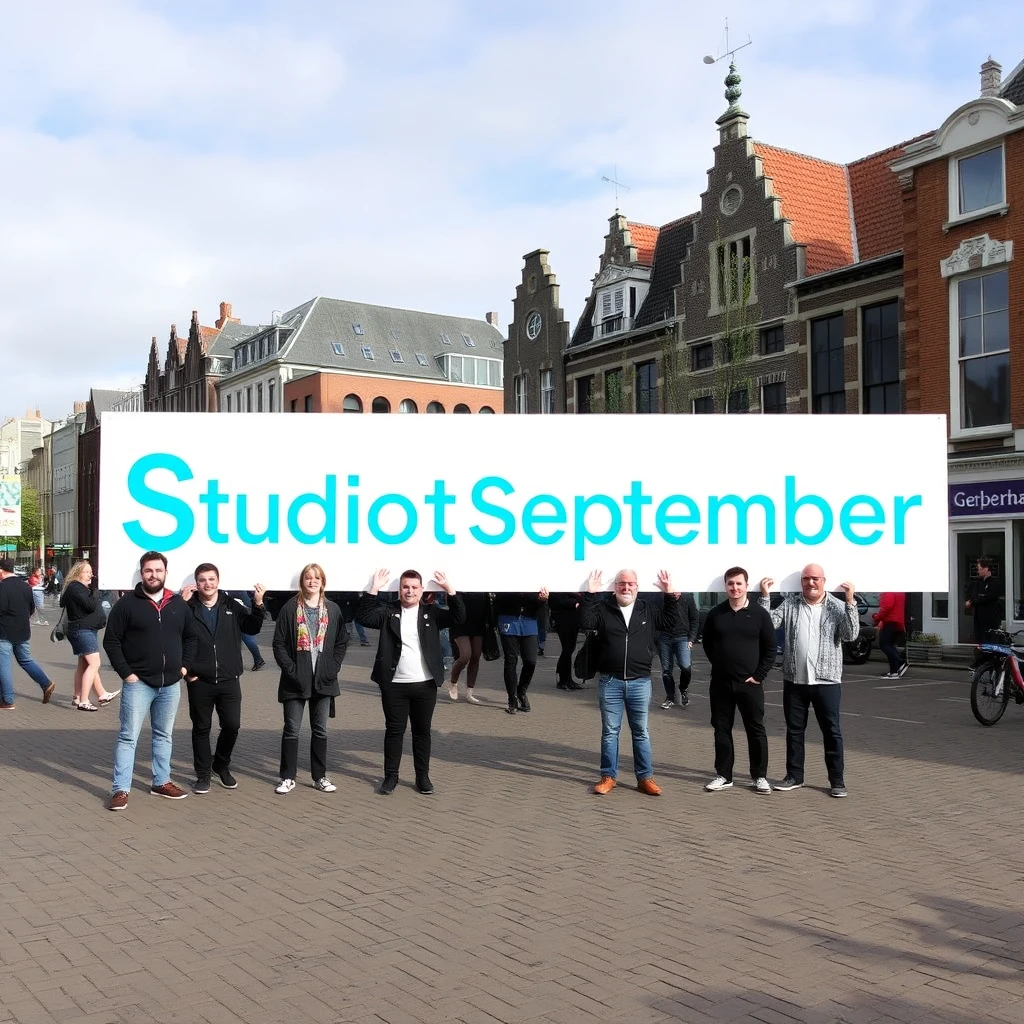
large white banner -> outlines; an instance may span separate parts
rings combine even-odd
[[[137,576],[138,557],[149,548],[164,552],[170,561],[169,582],[178,586],[201,561],[217,564],[225,588],[295,588],[301,567],[313,561],[324,566],[330,590],[364,590],[375,569],[445,571],[462,590],[580,590],[591,569],[636,568],[642,589],[654,589],[657,569],[668,568],[679,590],[720,590],[722,572],[735,564],[747,569],[753,582],[768,574],[784,589],[799,590],[799,570],[811,561],[823,565],[830,588],[847,579],[863,590],[944,591],[948,588],[946,429],[943,416],[667,416],[437,416],[417,415],[105,413],[102,420],[100,540],[103,588],[127,588]]]
[[[19,538],[22,532],[21,517],[21,482],[20,477],[16,476],[0,476],[0,537],[12,539]]]

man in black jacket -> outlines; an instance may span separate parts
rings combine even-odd
[[[13,560],[3,558],[0,562],[0,710],[15,710],[15,700],[11,662],[12,656],[42,690],[42,703],[49,703],[56,686],[32,657],[30,648],[31,618],[35,611],[34,597],[29,583],[15,574]]]
[[[657,645],[666,697],[660,708],[667,710],[675,707],[675,682],[673,674],[673,660],[679,667],[679,707],[686,707],[689,703],[688,691],[692,674],[692,649],[699,630],[699,614],[692,593],[676,594],[679,607],[679,618],[677,627],[672,633],[662,632],[657,635]]]
[[[219,570],[211,563],[202,563],[194,570],[195,586],[187,585],[182,592],[192,614],[197,638],[197,654],[187,686],[194,762],[197,779],[192,791],[200,796],[210,792],[212,774],[216,774],[223,786],[230,789],[237,788],[237,781],[230,771],[231,756],[240,728],[241,695],[240,676],[243,670],[241,647],[243,636],[259,635],[265,616],[263,597],[266,589],[260,584],[255,584],[251,611],[235,599],[219,591]],[[215,755],[211,755],[210,735],[214,709],[217,713],[220,727]]]
[[[989,642],[990,631],[1000,629],[1003,618],[1002,600],[1004,588],[1001,581],[992,576],[992,561],[986,557],[980,557],[977,562],[977,573],[972,598],[965,602],[965,610],[973,613],[974,635],[976,645]]]
[[[120,708],[120,727],[115,749],[113,789],[109,810],[118,811],[126,809],[133,775],[137,741],[147,714],[151,720],[153,772],[151,794],[171,799],[182,799],[188,794],[169,779],[174,720],[180,699],[180,681],[194,661],[197,643],[192,614],[180,596],[165,588],[167,557],[157,551],[149,551],[140,558],[141,582],[113,606],[105,629],[104,648],[112,668],[123,680]]]
[[[724,576],[727,600],[711,609],[705,622],[702,638],[705,653],[711,665],[710,698],[711,718],[714,731],[716,776],[703,787],[711,793],[733,786],[734,749],[732,735],[735,713],[738,707],[747,734],[751,776],[755,792],[764,795],[772,793],[767,781],[768,745],[764,723],[764,699],[763,682],[775,662],[775,631],[769,611],[747,597],[748,577],[746,570],[737,566],[727,570]]]
[[[411,718],[412,744],[417,792],[430,795],[435,790],[428,774],[431,744],[430,730],[438,688],[446,679],[439,630],[465,621],[464,603],[442,571],[434,572],[434,579],[449,595],[447,610],[434,604],[431,595],[424,595],[421,575],[416,570],[405,570],[399,580],[399,603],[382,605],[376,595],[390,580],[390,570],[380,569],[375,573],[370,589],[361,597],[355,619],[365,627],[379,629],[378,649],[371,675],[380,688],[386,726],[384,745],[384,779],[378,791],[382,796],[392,794],[397,786],[405,730]]]
[[[601,570],[594,570],[588,580],[588,592],[583,596],[580,614],[580,629],[597,631],[597,648],[595,654],[599,676],[598,695],[602,721],[601,758],[601,777],[593,791],[599,795],[608,794],[616,784],[620,732],[624,711],[631,731],[634,763],[638,791],[657,797],[661,792],[653,777],[652,754],[647,722],[651,691],[651,672],[657,632],[675,630],[678,618],[678,606],[667,571],[658,571],[658,586],[664,593],[661,607],[642,599],[637,601],[638,581],[636,571],[623,568],[614,579],[614,603],[604,602],[599,595],[604,588]]]

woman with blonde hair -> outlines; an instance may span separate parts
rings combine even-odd
[[[59,602],[67,617],[66,634],[77,660],[74,682],[73,705],[83,711],[97,711],[99,706],[109,704],[121,691],[108,692],[104,689],[99,672],[101,663],[97,631],[106,625],[106,616],[92,587],[94,576],[91,564],[87,561],[79,561],[72,566],[65,579]],[[98,706],[92,703],[90,698],[93,687],[97,690]]]
[[[325,598],[326,576],[322,567],[312,562],[302,568],[299,578],[300,588],[296,596],[286,602],[278,614],[272,648],[275,659],[281,670],[277,700],[283,705],[284,723],[281,748],[280,781],[275,791],[285,795],[295,788],[296,782],[299,734],[305,706],[308,702],[311,733],[310,753],[313,787],[321,792],[333,792],[336,788],[326,775],[328,717],[334,717],[334,700],[340,693],[338,678],[347,647],[347,632],[339,606]]]

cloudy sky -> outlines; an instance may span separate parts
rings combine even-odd
[[[4,385],[0,418],[38,407],[49,418],[61,417],[92,388],[140,384],[154,334],[165,352],[172,322],[185,334],[193,308],[211,325],[224,299],[246,323],[259,323],[317,294],[468,316],[495,310],[506,327],[524,253],[548,247],[569,322],[579,317],[616,199],[604,175],[628,184],[618,203],[630,219],[659,225],[698,208],[715,142],[727,61],[708,68],[700,58],[724,51],[723,20],[714,5],[684,0],[521,0],[514,4],[477,0],[138,0],[38,0],[4,4],[5,52],[0,71],[0,149],[5,187],[0,209],[0,279],[6,306],[0,333]],[[978,94],[978,66],[991,53],[1008,74],[1024,56],[1024,4],[942,0],[732,1],[730,45],[753,41],[737,54],[752,135],[777,145],[845,162],[938,126],[953,109]]]

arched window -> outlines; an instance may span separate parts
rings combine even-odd
[[[445,409],[444,405],[436,401],[433,401],[428,404],[426,411],[429,414],[445,414]]]
[[[405,414],[413,414],[418,413],[418,408],[414,400],[409,399],[405,399],[400,403],[399,412]]]
[[[494,410],[488,406],[484,406],[479,410],[479,414],[494,414]]]
[[[371,412],[375,414],[380,413],[390,413],[391,409],[390,403],[385,397],[378,397],[373,400]]]
[[[361,400],[356,394],[350,394],[345,397],[343,404],[343,413],[362,413],[363,409]]]
[[[461,403],[456,405],[453,411],[456,414],[469,414],[471,411],[467,405]]]

